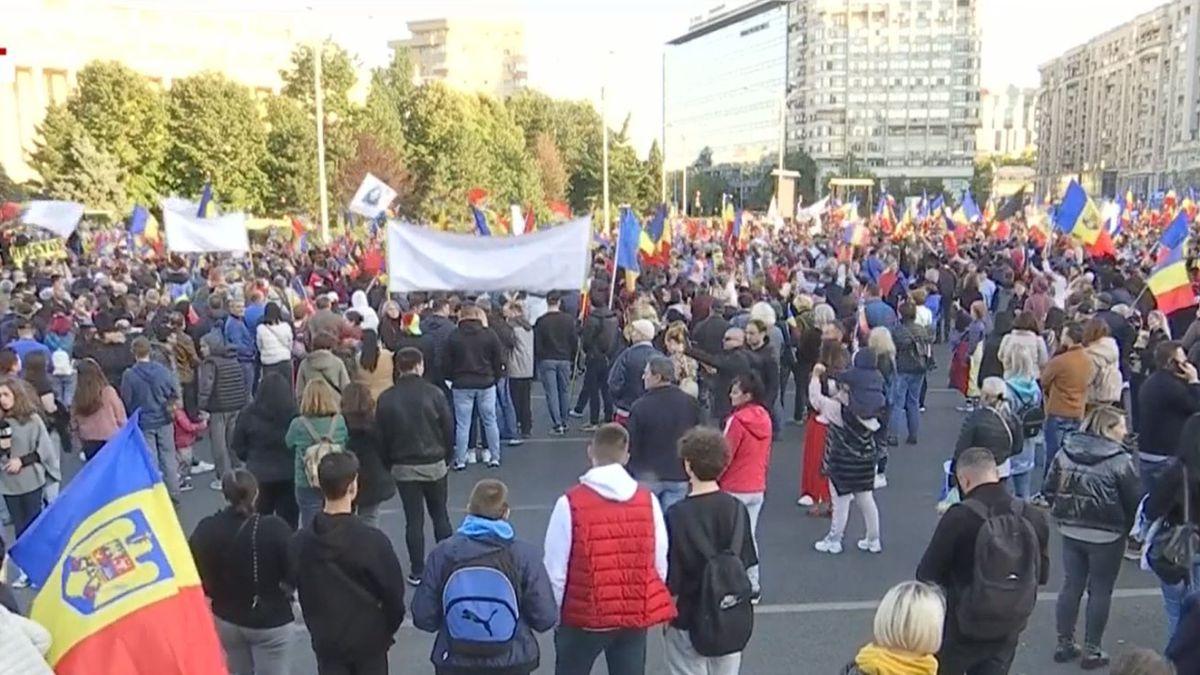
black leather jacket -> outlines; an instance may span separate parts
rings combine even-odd
[[[1052,505],[1051,512],[1060,525],[1082,527],[1125,534],[1131,529],[1142,493],[1140,480],[1131,455],[1122,444],[1104,437],[1078,432],[1067,435],[1048,473],[1042,493]]]
[[[385,466],[426,464],[448,459],[453,448],[454,422],[446,397],[438,387],[414,375],[402,375],[393,386],[380,395],[377,406],[376,418],[383,443],[382,459]]]

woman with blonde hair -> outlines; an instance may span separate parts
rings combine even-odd
[[[684,353],[688,343],[688,333],[687,326],[681,321],[676,321],[669,325],[664,335],[664,344],[669,357],[675,367],[675,371],[679,388],[694,397],[698,397],[699,392],[697,375],[698,367],[697,361]]]
[[[936,675],[938,668],[936,654],[941,646],[946,609],[945,599],[937,587],[917,581],[907,581],[892,587],[884,596],[875,614],[873,624],[873,641],[860,649],[853,662],[845,668],[842,675]]]
[[[1080,665],[1086,671],[1108,665],[1110,659],[1101,649],[1101,642],[1108,618],[1112,593],[1119,574],[1125,548],[1125,537],[1132,527],[1142,494],[1140,478],[1132,456],[1123,444],[1127,431],[1123,411],[1111,405],[1100,405],[1089,411],[1079,432],[1066,436],[1048,471],[1042,493],[1051,508],[1062,538],[1064,581],[1056,606],[1057,647],[1054,654],[1054,662],[1063,663],[1082,657]],[[1088,595],[1082,651],[1075,641],[1075,628],[1081,600],[1085,588]]]
[[[894,428],[888,428],[892,415],[891,409],[894,404],[890,395],[895,385],[897,350],[890,329],[881,326],[869,330],[867,342],[867,348],[875,358],[876,365],[884,379],[884,393],[888,408],[878,416],[882,426],[876,436],[881,440],[881,450],[875,487],[886,487],[885,473],[888,453],[885,446],[899,446]]]
[[[309,448],[324,442],[333,446],[339,451],[348,441],[348,430],[344,419],[340,413],[340,397],[330,384],[323,379],[314,379],[307,382],[301,396],[300,414],[291,421],[284,440],[294,454],[294,475],[296,500],[299,507],[301,527],[309,527],[315,514],[321,509],[323,502],[319,486],[310,483],[305,464],[306,454]]]

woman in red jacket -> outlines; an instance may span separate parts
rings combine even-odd
[[[765,392],[763,383],[755,372],[738,374],[731,384],[730,399],[734,409],[726,424],[725,435],[730,451],[728,462],[718,481],[720,488],[744,503],[749,513],[751,536],[758,551],[756,534],[758,518],[764,501],[772,439],[772,427],[770,415],[762,403]],[[753,592],[752,598],[755,603],[760,594],[759,565],[747,569]]]

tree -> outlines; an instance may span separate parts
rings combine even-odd
[[[656,138],[652,143],[643,166],[639,197],[642,204],[647,206],[658,204],[661,200],[663,156]]]
[[[329,186],[335,182],[340,165],[351,157],[355,149],[354,108],[348,94],[356,81],[354,64],[348,52],[327,40],[321,51],[326,176]],[[307,117],[314,134],[312,142],[294,151],[313,155],[312,166],[316,167],[316,150],[315,133],[316,119],[313,68],[314,50],[307,44],[294,49],[291,59],[291,67],[280,72],[284,85],[282,91],[284,96],[296,102]],[[314,214],[319,214],[319,195],[314,178],[313,189],[302,196],[303,209]],[[329,200],[333,214],[340,211],[334,207],[336,202]]]
[[[794,150],[785,154],[784,163],[785,169],[798,172],[800,174],[795,183],[796,195],[806,204],[812,204],[817,198],[817,188],[816,184],[818,169],[814,160],[804,150]],[[779,179],[771,173],[778,165],[765,163],[759,169],[763,174],[761,179],[748,199],[748,203],[752,208],[765,210],[776,193]]]
[[[699,153],[696,160],[692,163],[692,168],[700,170],[711,168],[713,165],[712,155],[713,155],[711,147],[705,146]]]
[[[356,129],[361,133],[367,132],[379,143],[398,153],[403,151],[405,143],[405,117],[415,88],[413,84],[413,69],[407,49],[399,48],[394,51],[392,62],[388,66],[375,69],[372,74],[370,88],[363,108],[357,115]]]
[[[350,202],[366,174],[370,173],[397,191],[397,200],[393,204],[400,214],[407,217],[413,217],[411,198],[412,186],[412,178],[399,154],[389,145],[366,131],[358,133],[355,139],[356,147],[353,157],[341,166],[336,180],[332,187],[333,197],[338,203],[345,204]]]
[[[266,153],[266,133],[251,90],[213,71],[175,80],[168,95],[170,143],[166,157],[167,186],[173,191],[182,196],[199,195],[206,182],[211,181],[220,204],[231,208],[261,211],[266,195],[267,178],[263,169]]]
[[[67,152],[66,162],[70,169],[57,178],[54,183],[45,186],[46,193],[55,198],[80,202],[92,209],[105,211],[118,216],[124,215],[130,207],[122,182],[123,174],[115,158],[96,147],[95,142],[78,126],[74,131],[74,138]]]
[[[23,201],[27,196],[24,188],[14,182],[8,175],[2,166],[0,166],[0,202],[5,201]]]
[[[548,200],[555,201],[561,201],[565,199],[569,177],[553,137],[549,132],[543,131],[538,134],[534,144],[533,153],[534,161],[537,167],[544,197]]]
[[[982,206],[989,198],[992,185],[994,166],[993,162],[989,159],[975,162],[973,176],[970,182],[970,188],[975,202]]]
[[[262,168],[267,180],[264,203],[266,213],[275,216],[306,211],[310,213],[317,213],[317,172],[315,126],[297,102],[280,94],[267,98],[265,123],[266,131],[265,143],[266,147]]]
[[[688,214],[694,217],[715,215],[719,213],[722,207],[722,197],[733,192],[733,188],[725,178],[718,172],[699,172],[689,175],[687,200]],[[695,204],[696,192],[700,192],[701,209],[697,210]]]
[[[73,169],[65,162],[76,135],[76,124],[93,143],[96,151],[108,155],[116,164],[123,190],[129,199],[142,203],[153,203],[161,195],[163,184],[163,163],[167,146],[167,114],[163,97],[145,77],[119,63],[95,61],[86,65],[77,74],[77,86],[62,109],[53,105],[39,129],[40,140],[31,158],[31,165],[48,183],[61,183],[65,172]]]

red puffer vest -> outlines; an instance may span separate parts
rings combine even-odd
[[[640,486],[633,498],[625,503],[606,499],[585,485],[577,485],[566,492],[571,514],[572,542],[562,609],[562,624],[578,628],[598,630],[626,628],[646,628],[675,619],[677,612],[668,590],[655,569],[655,528],[650,493]]]

